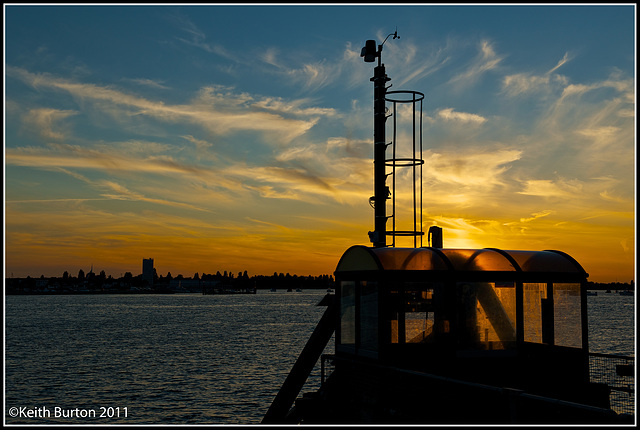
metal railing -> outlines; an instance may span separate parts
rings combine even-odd
[[[335,367],[334,363],[335,355],[331,354],[322,354],[321,359],[321,386],[325,384],[326,379],[330,376],[333,371]]]
[[[602,383],[608,385],[611,390],[610,399],[611,407],[617,414],[624,414],[635,415],[635,358],[627,356],[598,353],[589,353],[589,359],[590,381],[594,383]]]

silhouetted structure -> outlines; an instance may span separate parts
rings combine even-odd
[[[332,289],[336,285],[332,275],[308,276],[303,276],[280,273],[275,273],[271,276],[257,275],[249,277],[246,271],[235,276],[231,273],[201,274],[188,279],[179,274],[175,278],[169,273],[165,276],[156,276],[154,271],[154,283],[151,287],[141,274],[134,277],[129,271],[119,278],[108,277],[102,270],[98,276],[85,276],[81,269],[78,277],[72,277],[65,271],[62,277],[16,278],[5,278],[5,294],[70,294],[147,293],[151,294],[158,293],[183,292],[202,293],[205,289],[220,286],[233,290],[250,289],[300,290],[313,289]]]
[[[142,266],[142,279],[147,282],[149,286],[153,286],[154,282],[154,260],[151,258],[147,259],[143,259]]]
[[[422,248],[421,198],[416,194],[421,193],[421,138],[413,137],[412,155],[404,158],[396,153],[395,104],[399,93],[412,95],[403,101],[413,105],[415,133],[417,104],[423,94],[406,91],[386,92],[388,79],[381,61],[382,47],[390,35],[376,48],[376,41],[368,40],[361,53],[367,63],[379,59],[374,71],[374,194],[370,201],[374,209],[374,231],[369,233],[373,247],[353,246],[342,255],[335,270],[336,294],[325,297],[326,311],[265,416],[262,423],[345,424],[366,423],[391,424],[502,424],[506,423],[579,424],[632,422],[634,417],[615,413],[610,406],[610,385],[591,381],[586,300],[587,274],[578,262],[562,251],[511,251],[496,249],[444,249],[441,228],[429,229],[434,246]],[[413,168],[413,230],[396,230],[395,199],[385,181],[391,176],[395,195],[395,168],[400,166]],[[335,329],[335,354],[322,356],[322,384],[319,390],[295,399]],[[388,117],[385,101],[394,102],[394,140],[389,144],[386,140],[384,124]],[[414,237],[414,248],[394,247],[397,235]],[[625,361],[618,375],[628,374],[629,363]],[[385,206],[387,200],[392,199],[392,212],[388,216]],[[393,149],[390,159],[385,155],[389,145]],[[620,358],[599,353],[598,358]],[[387,230],[388,219],[392,217],[392,230]]]

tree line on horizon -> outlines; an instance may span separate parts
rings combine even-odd
[[[196,272],[192,277],[186,277],[181,274],[174,276],[169,272],[164,276],[158,274],[155,268],[152,286],[159,288],[170,285],[174,281],[198,281],[203,283],[212,283],[217,282],[227,286],[249,287],[261,289],[266,288],[328,288],[334,286],[333,275],[305,276],[294,275],[275,272],[271,275],[256,275],[249,277],[247,270],[236,273],[230,271],[218,272],[214,274],[200,273]],[[25,278],[6,278],[8,285],[17,282],[35,285],[38,280],[58,283],[62,285],[74,285],[83,284],[99,288],[106,284],[115,283],[140,287],[146,286],[150,283],[142,274],[134,276],[131,272],[126,272],[119,278],[115,278],[111,275],[106,275],[104,269],[97,274],[92,271],[86,273],[81,268],[76,276],[71,275],[66,270],[61,277],[46,277],[42,275],[38,278],[33,278],[29,275]]]
[[[254,275],[250,277],[246,270],[237,273],[226,271],[222,272],[218,271],[214,274],[196,273],[191,277],[185,277],[181,274],[174,276],[169,271],[166,276],[158,275],[154,268],[154,285],[168,285],[174,280],[200,281],[205,282],[218,281],[228,285],[240,284],[254,286],[258,288],[283,288],[289,286],[293,286],[297,288],[315,288],[332,287],[336,284],[332,275],[308,276],[302,276],[274,272],[272,276],[264,275]],[[72,276],[66,270],[61,277],[46,277],[42,275],[38,278],[33,278],[29,275],[25,278],[16,278],[27,282],[39,280],[55,280],[63,284],[76,284],[80,283],[101,284],[112,282],[119,282],[132,285],[142,286],[145,282],[142,274],[134,276],[131,272],[126,272],[119,278],[115,278],[111,275],[107,276],[104,270],[96,274],[91,271],[87,273],[80,269],[77,276]],[[633,290],[635,287],[634,280],[626,283],[618,282],[601,283],[588,281],[586,285],[588,290]],[[14,278],[6,278],[7,282]]]

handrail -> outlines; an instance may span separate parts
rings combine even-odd
[[[635,415],[635,357],[615,354],[589,352],[589,365],[590,381],[594,383],[604,384],[610,388],[610,400],[612,409],[619,413],[624,414]]]
[[[328,295],[324,297],[330,297],[334,298],[329,305],[290,372],[272,403],[262,420],[262,424],[268,424],[285,423],[287,415],[296,398],[332,336],[335,329],[335,310],[337,307],[335,296]]]

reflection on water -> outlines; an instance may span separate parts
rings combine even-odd
[[[6,336],[6,422],[34,424],[57,423],[98,424],[258,424],[326,308],[315,306],[326,292],[319,290],[297,293],[283,292],[260,291],[255,295],[131,295],[7,296],[5,306]],[[634,351],[634,298],[602,293],[589,297],[590,351],[631,355]],[[101,408],[127,408],[127,416],[107,418],[10,418],[8,410],[13,407],[79,409],[94,410],[100,413]],[[315,389],[320,382],[317,368],[304,391]],[[334,351],[331,343],[327,352]]]
[[[259,423],[325,308],[314,306],[326,292],[315,291],[300,293],[259,293],[255,295],[232,295],[204,296],[197,294],[183,295],[75,296],[8,296],[6,306],[6,407],[45,407],[52,411],[51,419],[31,419],[13,420],[7,415],[7,423],[33,423],[56,422],[140,424],[165,423]],[[127,408],[127,417],[118,419],[55,419],[52,412],[56,406],[67,409]]]
[[[589,348],[591,352],[635,356],[635,296],[621,296],[615,293],[607,293],[599,291],[597,296],[588,296]]]

